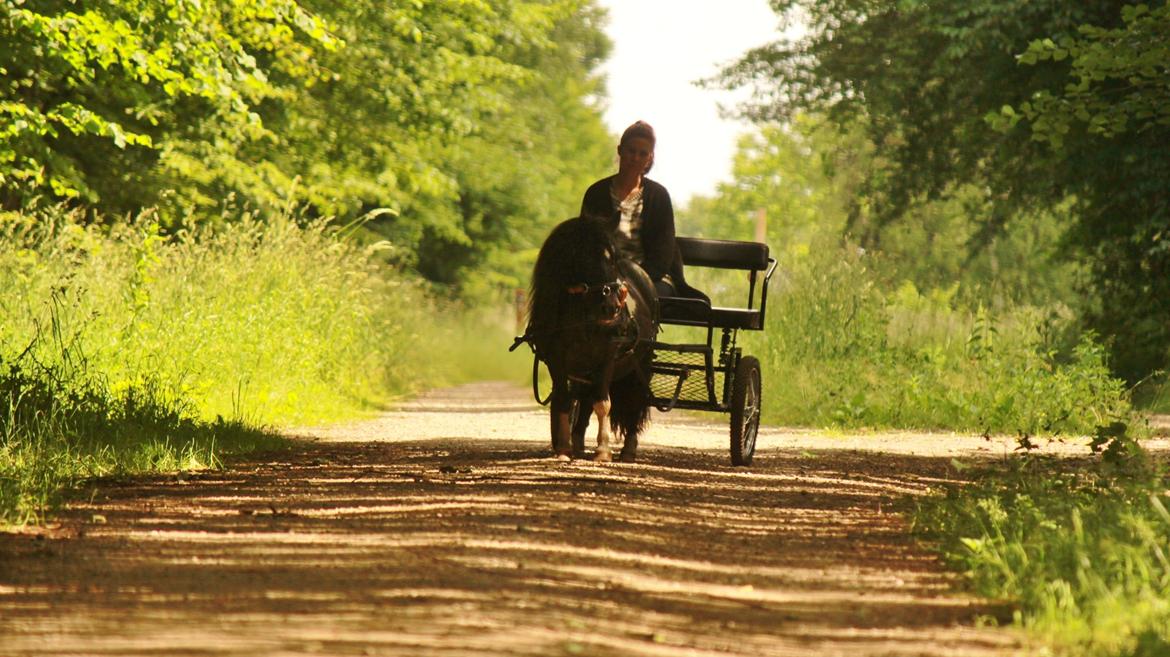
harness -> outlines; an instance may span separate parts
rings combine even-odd
[[[612,362],[632,354],[640,344],[651,341],[641,337],[639,324],[631,315],[628,305],[623,301],[619,312],[617,324],[620,328],[610,340],[610,344],[616,346],[611,357],[596,369],[584,375],[572,373],[567,376],[571,381],[592,385],[597,384],[597,378],[608,366]],[[552,391],[542,400],[539,391],[539,365],[541,357],[537,350],[531,324],[529,324],[523,335],[516,337],[508,352],[513,351],[526,342],[533,353],[532,387],[535,400],[542,406],[550,404]],[[565,291],[568,295],[583,296],[599,292],[603,298],[615,293],[619,293],[626,286],[621,280],[591,285],[582,283],[569,286]],[[551,330],[553,334],[588,325],[596,325],[595,321],[581,321],[563,325]],[[636,363],[635,370],[643,381],[648,383],[646,375]]]

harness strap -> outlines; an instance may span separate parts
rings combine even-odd
[[[536,351],[530,330],[526,330],[524,335],[515,337],[513,343],[509,349],[509,353],[518,348],[522,344],[528,344],[533,353],[532,388],[535,401],[542,406],[548,405],[551,400],[552,390],[544,400],[541,400],[539,390],[539,365],[540,361]]]
[[[534,351],[533,361],[532,386],[534,397],[538,404],[542,406],[546,406],[550,403],[553,392],[551,389],[549,394],[543,401],[540,399],[539,388],[539,360]]]

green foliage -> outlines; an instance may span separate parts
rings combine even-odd
[[[243,164],[267,162],[284,179],[271,190],[290,189],[293,176],[300,177],[295,198],[311,203],[320,214],[353,215],[377,206],[401,210],[415,203],[424,206],[451,201],[459,192],[445,158],[448,149],[481,127],[502,106],[506,92],[534,73],[508,60],[511,48],[544,44],[554,6],[537,2],[478,1],[447,3],[312,2],[307,4],[331,23],[348,46],[320,57],[321,66],[332,74],[319,84],[292,90],[282,103],[271,104],[263,116],[278,138],[272,143],[249,144],[237,155]],[[455,230],[450,213],[426,213],[412,218],[411,230],[420,231],[429,225]],[[237,181],[225,180],[226,189],[236,189]],[[247,171],[232,172],[246,179]]]
[[[734,183],[720,185],[714,198],[698,198],[680,214],[681,233],[752,240],[758,212],[766,214],[768,243],[794,255],[806,254],[813,245],[830,246],[841,238],[869,244],[867,250],[884,256],[870,263],[884,287],[893,289],[907,281],[919,290],[949,291],[958,305],[971,308],[984,304],[999,312],[1018,304],[1044,305],[1053,303],[1074,304],[1082,267],[1059,257],[1069,211],[1067,205],[1028,215],[1028,220],[1013,223],[988,240],[980,250],[972,251],[971,244],[984,241],[982,218],[991,210],[980,192],[969,187],[956,191],[952,198],[918,204],[898,222],[875,232],[875,220],[868,206],[856,206],[853,201],[864,196],[865,179],[879,165],[873,148],[856,125],[839,128],[823,118],[799,114],[790,125],[762,124],[757,133],[742,137],[733,169]]]
[[[1166,473],[1137,448],[1123,427],[1102,428],[1102,438],[1112,445],[1102,458],[1088,463],[1046,460],[1038,457],[1015,458],[1003,465],[969,472],[972,482],[951,487],[920,504],[914,518],[918,529],[937,541],[947,558],[967,574],[979,594],[1016,604],[1015,622],[1035,633],[1060,655],[1095,657],[1162,655],[1170,651],[1170,562],[1165,551],[1170,539]]]
[[[318,19],[291,0],[224,0],[202,3],[164,3],[151,0],[99,4],[89,7],[49,0],[0,1],[0,24],[6,37],[0,49],[0,119],[5,127],[0,133],[0,205],[11,208],[27,203],[41,193],[58,198],[82,197],[94,203],[115,192],[127,179],[108,169],[111,159],[121,165],[154,160],[144,149],[168,150],[181,124],[216,120],[226,130],[255,134],[262,129],[255,108],[278,91],[268,77],[278,73],[309,80],[319,72],[310,58],[313,48],[334,48],[337,44]]]
[[[536,250],[553,225],[577,213],[584,188],[605,172],[612,159],[615,140],[604,127],[598,106],[582,100],[604,96],[603,81],[592,73],[608,53],[609,43],[601,31],[605,14],[590,3],[560,3],[546,45],[515,47],[508,57],[531,73],[522,83],[506,90],[501,104],[479,130],[443,152],[443,160],[458,186],[458,203],[442,207],[417,207],[404,212],[451,216],[449,227],[428,226],[419,237],[418,268],[428,279],[455,284],[466,298],[483,299],[527,286]]]
[[[471,375],[520,379],[523,365],[504,358],[510,328],[496,318],[434,301],[421,285],[381,261],[388,244],[361,246],[347,233],[318,221],[300,222],[289,216],[259,217],[229,209],[233,221],[186,227],[170,238],[162,236],[152,214],[107,229],[55,211],[33,216],[5,214],[0,221],[0,488],[0,518],[11,523],[39,518],[59,500],[62,491],[82,479],[109,474],[202,467],[215,464],[221,456],[280,442],[253,428],[260,423],[290,424],[350,417],[394,397],[425,387],[462,381]]]
[[[1090,324],[1113,339],[1114,362],[1118,371],[1133,382],[1165,368],[1170,354],[1170,285],[1167,274],[1170,269],[1170,214],[1163,193],[1170,180],[1170,159],[1163,145],[1170,137],[1170,78],[1164,64],[1170,56],[1166,36],[1170,26],[1170,7],[1163,4],[1154,8],[1141,4],[1121,7],[1122,25],[1114,27],[1111,23],[1081,25],[1076,35],[1033,41],[1019,59],[1032,67],[1068,58],[1070,70],[1063,88],[1038,91],[1016,111],[1005,106],[1008,122],[990,116],[989,121],[1005,132],[1018,122],[1034,139],[1047,144],[1070,172],[1071,189],[1078,198],[1079,222],[1069,241],[1076,247],[1075,254],[1090,261],[1094,295],[1087,317]]]
[[[374,240],[390,239],[398,262],[469,297],[497,296],[515,287],[531,265],[531,252],[547,229],[577,210],[582,189],[610,163],[613,142],[601,120],[602,79],[594,71],[610,49],[602,28],[606,14],[591,0],[475,0],[467,2],[294,2],[290,0],[221,0],[180,4],[150,0],[84,6],[50,0],[0,1],[0,74],[0,209],[30,208],[65,199],[109,220],[155,208],[164,232],[175,230],[192,215],[214,219],[223,200],[230,197],[266,212],[279,212],[292,203],[313,217],[338,216],[349,222],[382,207],[389,210],[364,223]]]
[[[1070,81],[1059,94],[1043,89],[1016,109],[1006,105],[998,116],[991,117],[992,123],[1004,130],[1022,118],[1029,122],[1033,138],[1046,141],[1058,150],[1077,124],[1083,124],[1089,134],[1111,137],[1128,131],[1140,132],[1159,126],[1170,126],[1170,76],[1165,69],[1165,63],[1170,60],[1170,42],[1165,38],[1170,29],[1170,6],[1164,5],[1153,9],[1144,4],[1121,6],[1122,26],[1113,29],[1083,24],[1076,35],[1064,36],[1057,42],[1050,38],[1033,41],[1019,57],[1021,64],[1036,65],[1040,62],[1070,60]]]
[[[51,325],[39,328],[29,347],[12,361],[10,356],[0,354],[0,526],[43,521],[63,500],[65,492],[87,479],[147,472],[205,469],[217,465],[223,457],[263,448],[272,449],[284,444],[278,436],[219,416],[213,421],[195,420],[184,400],[173,396],[153,376],[115,392],[93,368],[76,335],[65,334],[61,322],[65,310],[57,296],[50,301]]]
[[[845,230],[849,200],[857,193],[858,175],[864,172],[871,153],[859,135],[847,132],[839,133],[825,121],[801,114],[788,125],[762,124],[757,131],[740,137],[733,163],[733,182],[719,184],[715,198],[698,198],[679,213],[680,232],[686,234],[700,232],[728,239],[752,239],[758,212],[764,212],[769,235],[780,237],[787,246],[807,245],[814,239],[827,234],[839,234]]]
[[[877,244],[865,250],[841,236],[864,231],[868,217],[849,206],[876,165],[874,150],[857,130],[836,131],[830,123],[803,115],[784,128],[768,125],[742,141],[733,172],[735,181],[719,188],[717,197],[693,203],[681,217],[682,233],[751,240],[758,208],[767,213],[767,240],[781,264],[772,285],[765,335],[746,337],[751,348],[761,359],[766,379],[781,383],[765,385],[765,411],[770,421],[817,425],[941,428],[1016,433],[1083,433],[1128,411],[1121,383],[1110,375],[1101,343],[1091,334],[1079,335],[1066,307],[1077,271],[1074,267],[1053,265],[1053,246],[1061,236],[1060,209],[1006,229],[979,256],[955,257],[979,233],[980,196],[969,189],[951,199],[919,204],[898,223],[883,230]],[[742,303],[742,283],[700,270],[687,275],[720,304]]]
[[[107,229],[51,214],[45,218],[13,217],[0,226],[0,289],[5,289],[0,308],[7,319],[0,328],[0,341],[10,352],[48,325],[47,312],[55,312],[53,320],[116,394],[155,377],[172,388],[175,398],[189,400],[199,417],[235,417],[258,421],[309,421],[349,413],[364,402],[413,391],[426,379],[448,329],[444,320],[431,318],[437,309],[422,287],[385,266],[378,257],[390,247],[383,242],[364,247],[319,221],[300,224],[286,215],[267,218],[228,210],[239,218],[219,225],[190,226],[165,240],[151,214]],[[31,348],[28,356],[52,363],[39,350],[56,348],[39,340]]]
[[[844,129],[859,129],[874,152],[850,211],[850,229],[865,248],[883,246],[891,225],[912,218],[923,205],[949,198],[978,208],[981,228],[966,241],[969,248],[988,248],[1013,224],[1061,220],[1059,255],[1065,262],[1083,262],[1088,273],[1085,300],[1076,304],[1086,324],[1104,336],[1115,370],[1132,382],[1165,365],[1170,341],[1170,291],[1167,286],[1167,206],[1162,199],[1170,177],[1165,116],[1165,9],[1132,7],[1110,0],[1091,2],[899,2],[775,0],[772,7],[786,16],[803,19],[809,34],[752,50],[721,75],[724,85],[756,85],[756,100],[745,111],[756,118],[787,121],[805,112],[822,114]]]
[[[806,112],[823,114],[841,126],[858,126],[877,154],[876,166],[866,173],[859,204],[868,203],[878,228],[898,218],[918,202],[937,199],[970,182],[988,188],[989,198],[1002,198],[996,219],[1001,223],[1026,204],[1023,194],[1034,187],[1050,188],[1049,178],[1020,174],[1036,172],[1045,163],[1034,143],[1007,140],[983,120],[988,112],[1029,97],[1032,91],[1060,77],[1063,67],[1021,68],[1013,55],[1023,50],[1031,40],[1073,30],[1081,23],[1110,14],[1111,2],[1069,4],[1055,0],[1026,4],[994,2],[869,2],[865,0],[774,0],[775,11],[794,18],[800,15],[811,32],[799,39],[783,40],[751,51],[724,71],[720,81],[728,85],[755,85],[758,100],[745,109],[752,117],[783,121]]]
[[[881,256],[861,255],[856,250],[822,245],[803,256],[787,256],[781,279],[770,295],[766,331],[753,345],[762,360],[765,378],[764,404],[767,420],[783,423],[853,427],[896,427],[1028,434],[1083,433],[1128,413],[1123,385],[1108,372],[1103,347],[1088,335],[1064,354],[1050,340],[1054,318],[1023,306],[997,315],[986,309],[966,310],[954,304],[954,289],[922,294],[908,281],[894,291],[884,289],[870,265]]]

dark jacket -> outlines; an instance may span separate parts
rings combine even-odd
[[[640,235],[644,261],[639,263],[654,282],[669,273],[674,256],[675,231],[673,209],[670,197],[665,187],[654,181],[642,178],[643,198]],[[620,208],[615,207],[611,195],[611,186],[615,176],[611,176],[596,182],[587,189],[582,200],[581,214],[607,218],[610,231],[616,231],[620,222]]]
[[[641,218],[640,238],[644,260],[639,263],[654,282],[660,282],[668,273],[678,296],[706,297],[686,284],[683,274],[682,260],[675,239],[675,225],[672,203],[668,192],[664,186],[652,180],[642,177],[643,203]],[[611,195],[611,187],[615,175],[597,181],[586,190],[582,202],[580,214],[584,216],[595,216],[607,218],[611,230],[616,231],[620,223],[621,216],[620,209],[614,205]]]

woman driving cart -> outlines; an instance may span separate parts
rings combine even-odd
[[[617,147],[619,172],[592,184],[584,193],[580,215],[604,218],[626,257],[646,274],[648,281],[637,272],[632,272],[631,279],[641,286],[651,283],[657,296],[688,297],[707,300],[706,295],[688,285],[683,275],[682,259],[675,239],[674,213],[669,193],[663,185],[645,177],[653,166],[656,140],[653,128],[645,121],[637,121],[624,131]]]

